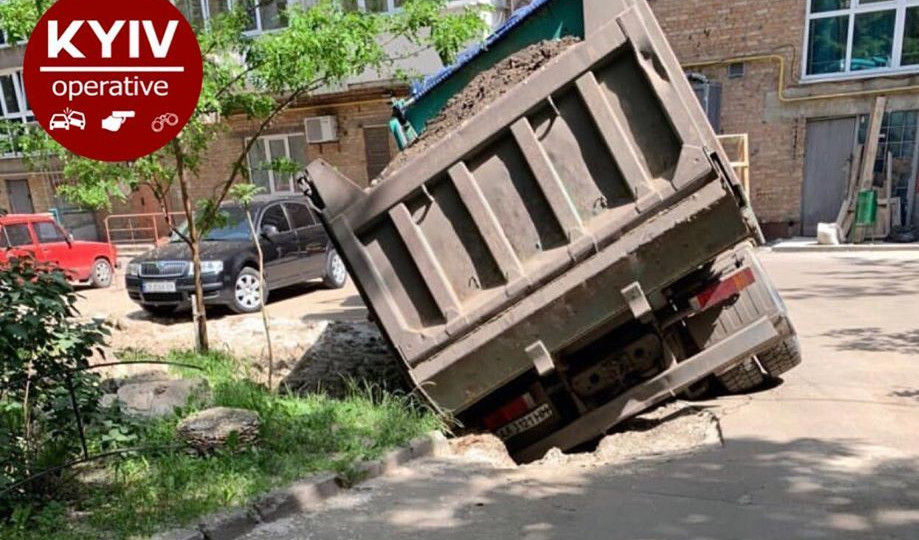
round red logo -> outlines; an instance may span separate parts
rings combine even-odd
[[[59,0],[49,8],[30,36],[24,60],[24,76],[27,98],[37,121],[54,139],[71,151],[82,156],[103,161],[130,161],[152,153],[165,145],[177,135],[195,110],[202,85],[202,57],[194,31],[176,7],[166,0],[121,1],[102,0]]]

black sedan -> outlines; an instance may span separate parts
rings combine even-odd
[[[209,305],[225,305],[237,313],[249,313],[259,310],[269,291],[319,278],[330,288],[344,287],[348,276],[344,263],[331,245],[325,231],[302,196],[260,196],[249,206],[264,255],[267,290],[262,290],[258,269],[257,249],[251,235],[244,208],[236,203],[226,203],[220,206],[225,218],[221,226],[208,232],[201,242],[202,277],[205,303]],[[170,242],[132,260],[127,267],[126,286],[130,298],[148,312],[159,315],[169,314],[182,305],[187,305],[194,292],[194,282],[190,248],[178,235],[174,235]]]

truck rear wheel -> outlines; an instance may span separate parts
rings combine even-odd
[[[792,335],[774,347],[764,352],[757,355],[757,359],[762,367],[770,376],[774,378],[790,370],[802,362],[802,360],[799,341],[797,335]]]
[[[761,385],[766,381],[765,376],[754,358],[748,358],[728,371],[717,376],[718,379],[728,392],[733,393],[739,393],[751,390]]]

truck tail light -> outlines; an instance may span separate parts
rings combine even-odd
[[[696,310],[703,310],[715,305],[737,294],[757,281],[754,273],[751,268],[745,268],[730,275],[711,285],[690,300],[691,307]]]
[[[530,393],[526,393],[507,403],[503,406],[483,419],[483,422],[487,430],[493,431],[519,418],[531,410],[536,407],[536,402]]]

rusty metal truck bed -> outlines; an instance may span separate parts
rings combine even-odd
[[[683,299],[699,280],[710,279],[712,261],[759,235],[750,207],[670,48],[644,0],[584,0],[587,36],[428,150],[400,166],[379,185],[364,191],[320,159],[308,166],[308,176],[321,217],[374,316],[411,377],[436,406],[470,423],[495,423],[493,411],[522,389],[533,388],[528,403],[547,402],[555,418],[516,446],[527,460],[547,449],[541,440],[566,449],[604,430],[636,407],[603,407],[626,393],[591,387],[585,378],[592,360],[583,360],[590,344],[620,331],[622,343],[635,338],[676,363],[698,353],[708,355],[694,372],[667,379],[669,363],[637,379],[673,392],[773,345],[790,332],[777,305],[767,306],[736,330],[740,339],[686,346],[673,344],[672,325],[694,315]],[[642,407],[666,396],[633,386],[631,392],[643,395]],[[587,418],[594,418],[587,429],[564,428]],[[520,435],[523,424],[505,433],[507,439]],[[681,315],[668,322],[660,318],[669,310]],[[569,397],[551,398],[560,387]]]

